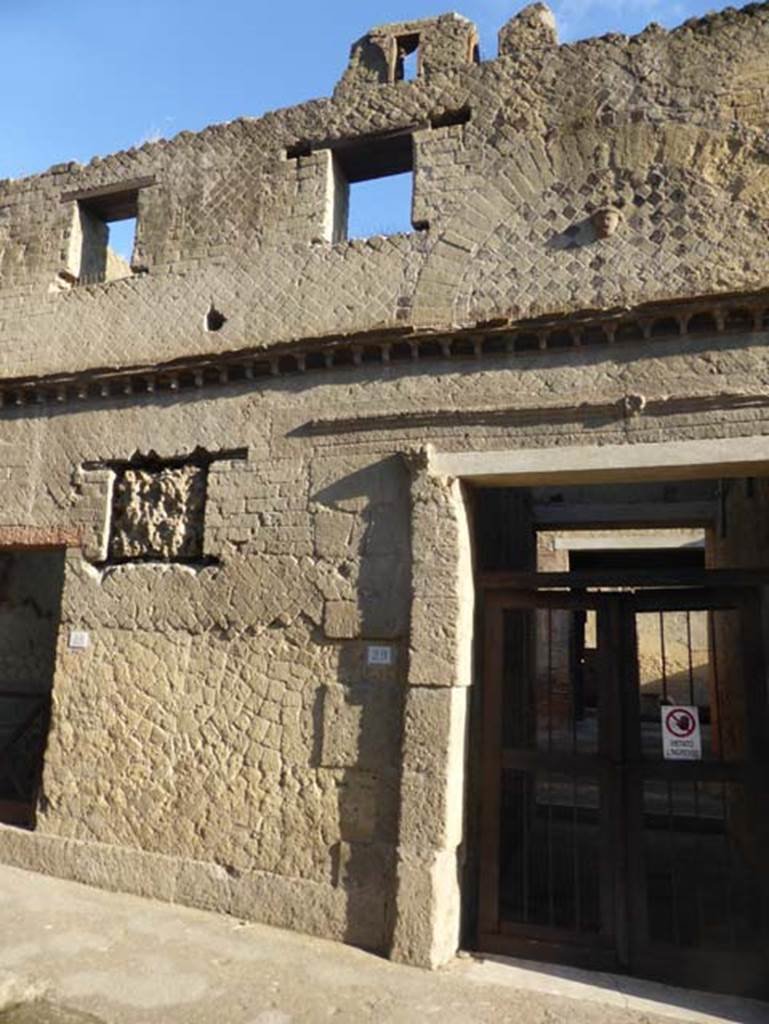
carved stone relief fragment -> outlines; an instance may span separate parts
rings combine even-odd
[[[205,467],[192,465],[145,468],[127,468],[120,471],[115,482],[109,555],[111,559],[154,559],[167,561],[193,559],[202,556],[206,475]]]

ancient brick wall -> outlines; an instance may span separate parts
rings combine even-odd
[[[495,60],[473,64],[471,25],[449,18],[439,31],[423,24],[421,32],[449,40],[417,81],[383,82],[359,73],[360,47],[333,98],[211,128],[78,165],[60,165],[37,177],[0,184],[0,320],[3,324],[2,370],[8,376],[147,362],[159,358],[394,327],[448,327],[705,293],[760,288],[765,281],[766,166],[765,142],[767,9],[759,4],[741,14],[727,12],[668,33],[653,28],[633,39],[616,36],[558,47],[547,23],[515,22],[504,32],[504,52]],[[332,171],[327,152],[355,145],[364,163],[373,138],[397,131],[412,135],[414,148],[414,221],[424,227],[410,235],[331,243],[326,235]],[[124,188],[139,181],[135,266],[149,272],[105,286],[65,290],[77,199],[95,188]],[[621,218],[613,236],[597,240],[591,218],[602,207],[615,209]],[[204,314],[212,298],[229,320],[215,339],[204,329]]]
[[[0,186],[0,473],[0,544],[48,543],[68,548],[50,738],[36,835],[0,828],[2,857],[93,882],[211,907],[388,950],[422,963],[445,958],[455,940],[457,914],[433,912],[438,882],[456,885],[461,848],[463,702],[470,658],[459,634],[471,619],[468,553],[457,554],[456,487],[414,485],[404,454],[429,442],[451,451],[617,444],[767,433],[766,303],[717,297],[764,287],[766,273],[765,64],[769,11],[765,5],[681,28],[557,47],[550,20],[537,8],[505,28],[498,59],[475,64],[473,26],[454,17],[381,29],[357,44],[334,98],[223,126]],[[414,136],[414,233],[333,242],[335,166],[374,134]],[[520,320],[699,297],[717,307],[700,334],[686,334],[695,312],[666,317],[658,338],[642,312],[634,340],[582,347],[582,326],[562,346],[509,344],[501,329]],[[83,285],[70,262],[80,203],[96,211],[124,193],[139,213],[132,275],[107,283]],[[419,35],[422,77],[399,82],[399,49]],[[450,723],[452,771],[447,798],[438,756],[441,715]],[[371,645],[392,647],[392,664],[368,663]],[[69,649],[71,629],[89,631],[87,650]],[[236,375],[219,356],[246,352]],[[251,358],[277,353],[259,377]],[[419,695],[407,713],[407,681]],[[212,330],[211,306],[226,320]]]
[[[420,664],[419,685],[427,695],[453,685],[452,646],[457,612],[451,593],[451,556],[436,533],[412,580],[408,471],[397,453],[430,441],[450,450],[612,443],[750,433],[768,429],[752,412],[732,412],[714,424],[688,412],[627,418],[619,401],[614,416],[576,409],[570,422],[522,424],[509,396],[532,409],[551,393],[603,394],[610,371],[616,395],[640,387],[650,398],[695,384],[704,365],[713,365],[712,341],[698,353],[688,339],[627,347],[624,368],[605,358],[587,367],[570,358],[460,360],[427,376],[419,365],[331,370],[321,379],[294,375],[255,386],[221,386],[184,399],[147,395],[34,417],[29,409],[6,410],[3,428],[7,449],[33,453],[32,469],[8,492],[0,525],[34,524],[33,540],[76,528],[84,553],[70,541],[42,807],[33,849],[3,834],[3,856],[89,880],[206,905],[387,949],[392,914],[401,781],[400,746],[403,689],[409,665]],[[110,466],[139,452],[166,461],[223,451],[223,442],[246,453],[214,460],[208,468],[202,559],[187,561],[110,561],[115,483],[122,470]],[[763,343],[727,351],[717,385],[745,386],[766,371]],[[393,645],[392,666],[368,665],[369,644]],[[469,419],[454,426],[446,403],[460,393]],[[71,629],[90,632],[88,651],[67,648]],[[428,565],[443,560],[441,583],[424,586]],[[494,427],[471,410],[501,410]],[[161,858],[132,859],[132,849]]]

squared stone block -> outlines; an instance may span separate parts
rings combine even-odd
[[[396,766],[401,714],[401,687],[381,680],[348,686],[330,685],[322,690],[321,763],[324,767],[360,768],[375,771]]]
[[[360,614],[357,604],[352,601],[331,600],[325,602],[323,624],[326,637],[337,639],[354,639],[360,634]]]

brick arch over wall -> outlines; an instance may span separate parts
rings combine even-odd
[[[555,134],[547,141],[529,136],[498,150],[493,164],[473,180],[466,207],[456,213],[434,245],[421,270],[414,297],[413,321],[416,328],[449,323],[467,326],[497,317],[523,318],[587,308],[604,308],[673,296],[762,287],[769,271],[765,241],[769,216],[769,166],[764,143],[752,134],[673,125],[638,124],[609,129],[593,127],[576,134]],[[592,212],[608,204],[621,210],[622,220],[615,236],[597,241],[589,220]]]

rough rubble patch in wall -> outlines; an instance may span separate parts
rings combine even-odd
[[[114,486],[108,558],[113,561],[140,560],[189,561],[202,558],[207,475],[207,465],[164,465],[125,468],[118,472]]]

